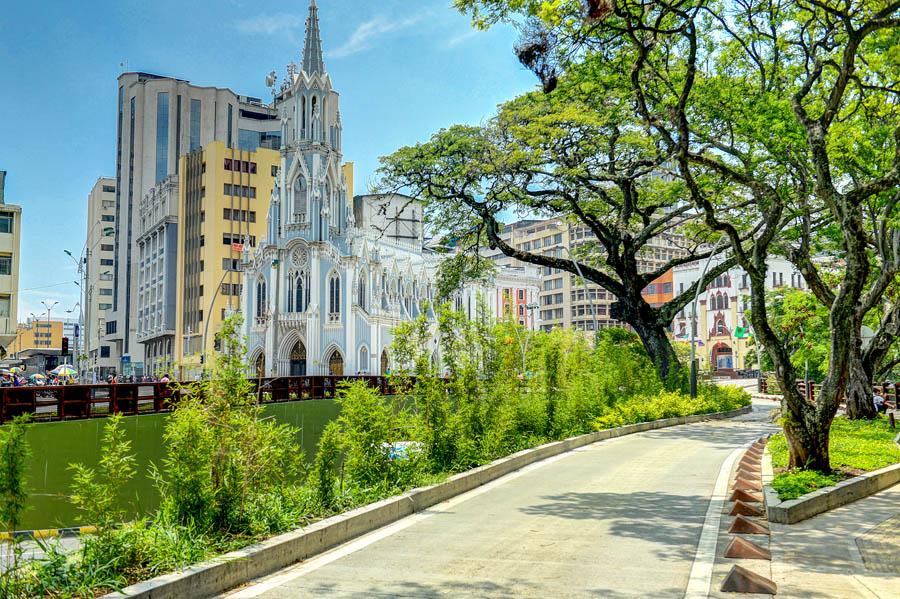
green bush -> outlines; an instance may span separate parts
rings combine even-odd
[[[605,414],[594,421],[596,429],[604,429],[661,419],[698,414],[705,414],[729,411],[750,405],[750,395],[736,387],[704,385],[698,391],[698,397],[692,400],[689,395],[674,391],[662,391],[652,397],[634,397],[616,404]]]

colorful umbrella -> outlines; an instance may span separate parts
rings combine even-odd
[[[45,375],[39,373],[35,373],[28,377],[31,382],[38,382],[43,383],[47,380],[46,379]]]
[[[78,373],[72,366],[65,364],[57,367],[50,372],[55,375],[65,377],[74,376]]]
[[[23,374],[25,371],[23,368],[19,367],[12,367],[11,369],[10,367],[10,372],[19,375]]]

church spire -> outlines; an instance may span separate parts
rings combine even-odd
[[[310,0],[309,13],[306,24],[306,31],[304,44],[302,70],[306,72],[310,76],[315,73],[325,74],[317,11],[316,0]]]

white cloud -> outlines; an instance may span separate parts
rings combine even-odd
[[[475,29],[470,29],[470,30],[452,37],[448,39],[444,44],[444,48],[453,48],[462,44],[473,38],[478,35],[479,31]]]
[[[394,19],[381,15],[373,18],[359,25],[353,32],[344,44],[330,52],[326,52],[329,56],[337,58],[349,56],[371,48],[377,40],[385,35],[413,27],[423,21],[430,13],[426,11],[403,19]]]
[[[294,14],[277,14],[273,15],[261,15],[237,21],[234,25],[235,29],[239,32],[246,35],[272,35],[284,32],[288,33],[292,33],[297,29],[304,26],[305,22],[305,18]]]

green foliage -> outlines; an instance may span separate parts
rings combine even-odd
[[[310,473],[310,484],[314,487],[316,503],[324,512],[328,512],[336,508],[338,495],[340,491],[336,488],[338,483],[338,467],[342,457],[340,441],[341,430],[338,422],[332,421],[327,424],[324,429],[319,441],[313,467]]]
[[[771,437],[767,446],[776,472],[772,485],[778,492],[781,499],[791,499],[825,486],[829,486],[846,477],[864,471],[876,470],[900,462],[900,450],[894,442],[896,431],[891,429],[885,417],[872,420],[849,420],[844,417],[837,417],[832,424],[829,439],[831,462],[835,469],[834,473],[819,473],[801,470],[785,470],[789,462],[788,444],[782,432]]]
[[[480,256],[461,252],[457,254],[443,259],[438,266],[435,279],[435,300],[440,303],[445,302],[466,283],[472,281],[484,281],[497,271],[494,262]]]
[[[836,476],[823,474],[819,472],[811,470],[798,470],[788,475],[777,475],[772,481],[771,485],[778,495],[781,500],[786,500],[795,499],[815,490],[824,487],[832,486],[838,482],[841,478]]]
[[[26,484],[26,466],[30,451],[25,435],[26,429],[30,416],[26,414],[13,418],[11,422],[0,428],[0,525],[4,531],[13,532],[19,528],[22,514],[25,509],[28,494]],[[5,549],[4,563],[0,564],[0,596],[7,597],[28,596],[19,592],[22,582],[20,567],[23,550],[20,539],[14,538]]]
[[[83,464],[73,464],[69,466],[73,473],[72,494],[69,498],[82,514],[87,523],[95,524],[104,531],[112,525],[123,521],[124,513],[121,502],[124,485],[135,475],[136,456],[131,452],[131,443],[122,427],[123,417],[120,413],[107,418],[101,443],[100,460],[96,470]]]
[[[302,453],[296,440],[296,429],[263,418],[244,368],[244,346],[238,334],[241,322],[240,315],[235,315],[225,320],[218,335],[223,350],[215,356],[209,379],[195,384],[170,417],[165,434],[167,454],[161,471],[156,471],[155,478],[161,494],[163,514],[174,522],[203,531],[209,530],[245,534],[271,527],[265,515],[251,507],[262,501],[271,501],[297,473],[302,461]]]
[[[13,531],[17,529],[21,521],[21,517],[26,505],[27,495],[26,480],[27,474],[25,469],[30,450],[25,438],[26,426],[30,419],[28,415],[14,417],[9,424],[0,427],[0,527],[6,531]]]
[[[704,385],[698,391],[698,397],[692,400],[689,395],[679,392],[663,391],[654,396],[646,397],[637,397],[615,404],[609,412],[596,420],[594,425],[599,429],[603,429],[656,420],[696,414],[705,414],[730,411],[750,404],[750,396],[744,391],[735,387],[717,387]]]

